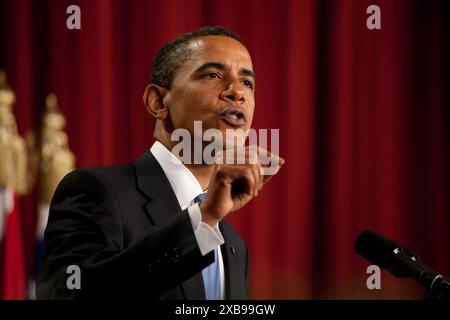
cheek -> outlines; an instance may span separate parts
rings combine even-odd
[[[180,97],[180,101],[183,101],[185,108],[186,115],[188,118],[193,119],[191,118],[199,119],[203,118],[210,113],[212,108],[214,108],[216,101],[215,96],[212,90],[206,90],[205,88],[201,88],[194,86],[186,89],[182,97]]]
[[[253,106],[248,109],[249,122],[249,126],[250,128],[253,121],[254,112],[255,110],[254,103],[253,101]]]
[[[208,112],[210,103],[208,103],[208,98],[204,91],[198,90],[198,88],[194,88],[188,86],[173,92],[168,101],[169,111],[174,128],[186,128],[190,129],[193,125],[193,120],[201,120]]]

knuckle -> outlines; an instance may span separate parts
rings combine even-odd
[[[225,178],[227,173],[226,174],[226,169],[224,167],[220,167],[216,172],[216,179],[220,179],[218,180]]]
[[[247,174],[247,178],[248,180],[252,185],[255,184],[256,181],[253,175],[254,174]]]

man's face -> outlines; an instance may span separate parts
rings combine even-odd
[[[194,51],[193,55],[177,70],[172,83],[171,89],[164,98],[164,103],[168,108],[171,121],[174,129],[184,128],[194,135],[194,121],[202,121],[203,131],[212,128],[219,129],[224,136],[227,129],[241,129],[246,130],[251,127],[255,104],[254,94],[255,82],[251,58],[246,48],[239,42],[231,38],[222,36],[204,36],[193,40],[190,44]]]

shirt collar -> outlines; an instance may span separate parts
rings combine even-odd
[[[201,187],[200,183],[184,164],[161,143],[159,141],[155,141],[150,150],[162,168],[169,181],[172,188],[182,209],[183,210],[192,204],[194,198],[204,192]]]

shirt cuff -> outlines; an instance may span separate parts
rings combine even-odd
[[[202,221],[201,211],[198,202],[188,208],[188,211],[194,232],[195,237],[197,241],[200,251],[203,256],[215,249],[224,243],[224,239],[221,233],[217,224],[213,227]]]

